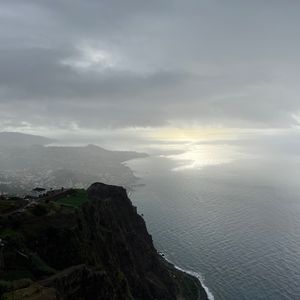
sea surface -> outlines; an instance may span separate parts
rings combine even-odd
[[[165,253],[167,258],[179,267],[199,275],[204,283],[212,294],[211,299],[220,300],[300,300],[300,165],[298,157],[280,156],[247,156],[240,153],[222,151],[219,153],[227,153],[223,159],[204,145],[181,154],[162,155],[156,154],[144,159],[133,160],[127,163],[141,179],[143,186],[139,186],[130,196],[138,211],[143,214],[157,249]]]

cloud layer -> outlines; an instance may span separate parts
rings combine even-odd
[[[196,124],[210,126],[265,128],[270,127],[287,128],[298,125],[300,108],[298,79],[300,74],[299,63],[300,40],[299,36],[300,20],[298,16],[300,5],[299,1],[239,1],[235,0],[223,1],[190,0],[186,1],[90,0],[35,1],[3,0],[0,4],[0,128],[27,126],[35,126],[67,128],[99,128],[145,126],[161,126],[169,124]]]

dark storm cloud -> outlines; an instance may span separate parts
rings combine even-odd
[[[297,1],[193,1],[99,1],[93,0],[35,1],[0,1],[0,110],[1,126],[26,123],[43,126],[68,126],[73,123],[83,127],[116,126],[158,126],[163,124],[196,122],[201,124],[243,127],[287,127],[296,124],[300,107],[298,81],[299,75],[300,22],[298,16],[300,5]]]

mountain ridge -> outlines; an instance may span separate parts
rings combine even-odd
[[[135,183],[137,179],[130,168],[123,163],[127,160],[146,157],[148,154],[131,151],[113,151],[105,149],[95,145],[79,146],[65,146],[45,145],[50,140],[46,138],[26,135],[17,133],[13,134],[14,138],[21,135],[22,139],[18,144],[16,140],[11,139],[12,143],[4,142],[5,133],[2,133],[2,142],[0,132],[0,193],[10,193],[27,194],[33,186],[41,186],[47,188],[76,187],[87,188],[92,182],[99,181],[109,184],[115,184],[124,186],[128,189],[133,189]],[[34,143],[40,140],[40,144]]]
[[[0,145],[3,146],[3,145],[10,146],[20,146],[41,145],[47,145],[52,143],[56,141],[55,139],[48,138],[43,136],[28,134],[17,132],[1,131],[0,134]]]

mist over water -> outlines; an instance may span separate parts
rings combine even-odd
[[[157,247],[181,268],[200,274],[216,299],[235,300],[300,300],[300,84],[300,38],[300,1],[259,0],[245,1],[240,0],[214,1],[204,0],[140,1],[136,0],[118,1],[19,1],[1,0],[0,8],[0,136],[0,193],[26,194],[35,186],[50,188],[71,187],[86,187],[96,181],[125,186],[130,190],[136,179],[131,170],[122,164],[128,164],[141,179],[132,197],[138,208],[144,215]],[[126,162],[129,158],[146,156],[138,153],[130,154],[109,153],[105,150],[129,150],[149,153],[150,157]],[[106,149],[95,149],[94,144]],[[58,146],[84,146],[70,148]]]
[[[136,189],[131,198],[145,218],[149,230],[152,235],[157,249],[166,253],[170,260],[181,268],[201,274],[205,284],[217,300],[254,299],[291,300],[300,299],[300,205],[299,192],[300,165],[298,156],[273,150],[270,155],[264,155],[263,151],[254,155],[250,147],[238,148],[226,145],[201,145],[191,147],[181,154],[169,155],[155,155],[148,158],[130,161],[128,164],[145,185]]]

